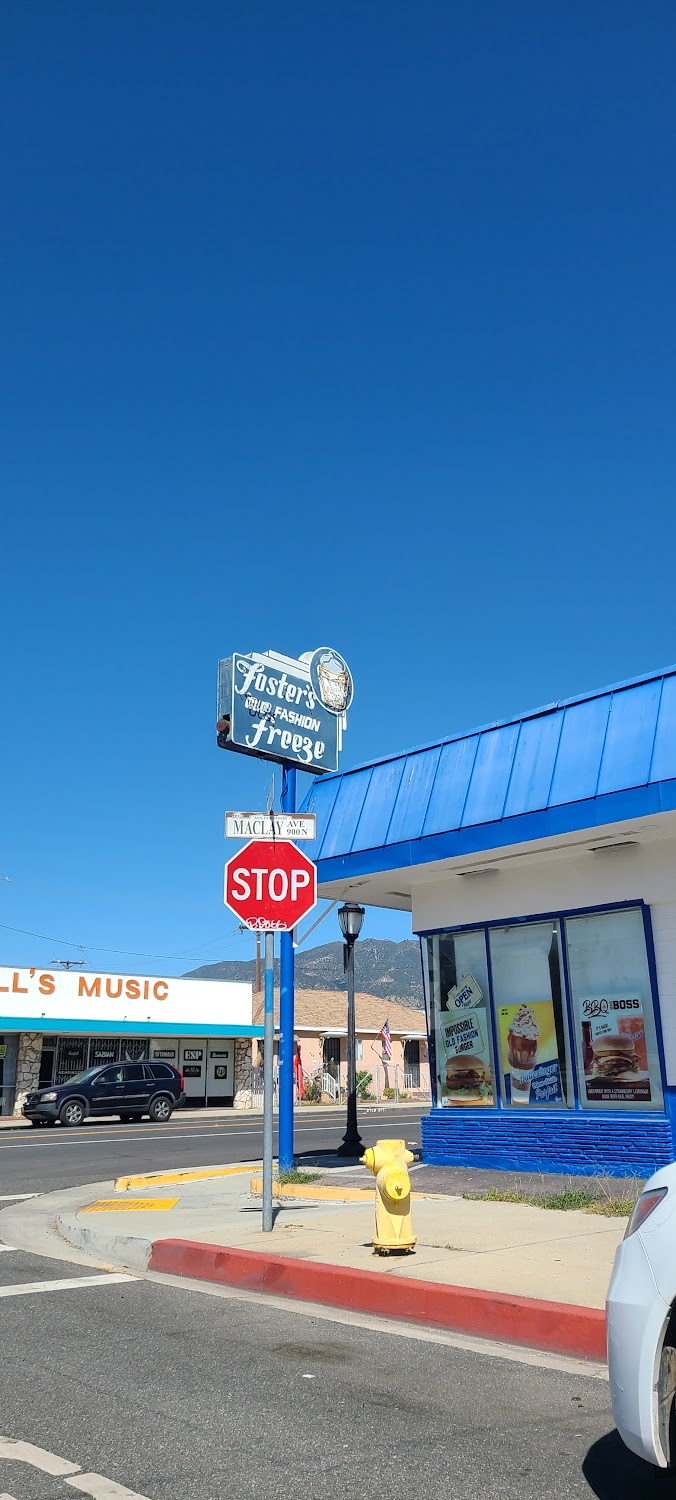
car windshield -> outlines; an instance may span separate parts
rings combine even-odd
[[[101,1069],[97,1067],[92,1067],[66,1080],[67,1085],[78,1084],[91,1078]]]

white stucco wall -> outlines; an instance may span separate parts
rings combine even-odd
[[[495,873],[471,877],[451,873],[413,886],[413,931],[418,932],[468,924],[642,899],[651,909],[668,1083],[676,1085],[676,839],[658,838],[651,842],[643,836],[637,847],[594,853],[566,848],[547,855],[529,854],[496,861]]]

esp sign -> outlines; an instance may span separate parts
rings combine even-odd
[[[316,867],[303,851],[286,840],[264,841],[252,840],[227,862],[225,870],[224,902],[251,930],[290,931],[315,906],[317,899]]]

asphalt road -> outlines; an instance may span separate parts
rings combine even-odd
[[[653,1493],[651,1472],[625,1452],[613,1432],[607,1384],[597,1378],[462,1349],[411,1328],[402,1336],[353,1325],[348,1315],[318,1317],[293,1305],[288,1310],[218,1289],[204,1291],[151,1279],[113,1278],[77,1265],[11,1250],[0,1253],[0,1317],[3,1331],[0,1371],[0,1494],[4,1500],[68,1500],[81,1493],[102,1500],[131,1496],[131,1500],[261,1500],[379,1500],[396,1492],[414,1500],[438,1496],[454,1500],[590,1500],[638,1500]],[[6,1439],[34,1447],[9,1447]]]
[[[46,1130],[0,1130],[0,1198],[13,1193],[41,1193],[92,1182],[105,1181],[121,1174],[262,1160],[262,1117],[227,1111],[220,1117],[203,1119],[176,1114],[166,1125],[152,1125],[146,1121],[133,1126],[109,1121],[88,1122],[76,1131],[58,1127]],[[335,1112],[296,1117],[295,1142],[298,1159],[336,1151],[345,1130],[344,1117]],[[420,1118],[414,1111],[392,1108],[391,1112],[361,1115],[360,1130],[366,1146],[382,1136],[397,1134],[417,1146],[420,1141]]]

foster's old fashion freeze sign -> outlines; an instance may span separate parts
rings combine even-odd
[[[218,685],[218,742],[221,747],[277,762],[293,764],[312,772],[336,772],[342,741],[342,733],[353,696],[352,677],[344,657],[327,646],[296,659],[273,652],[236,654],[219,662]]]
[[[252,988],[247,984],[141,975],[116,974],[94,971],[56,971],[34,967],[0,967],[0,1031],[24,1030],[51,1031],[87,1031],[102,1022],[114,1030],[116,1026],[147,1033],[153,1028],[170,1029],[179,1034],[187,1028],[213,1034],[222,1028],[250,1027],[252,1020]]]

